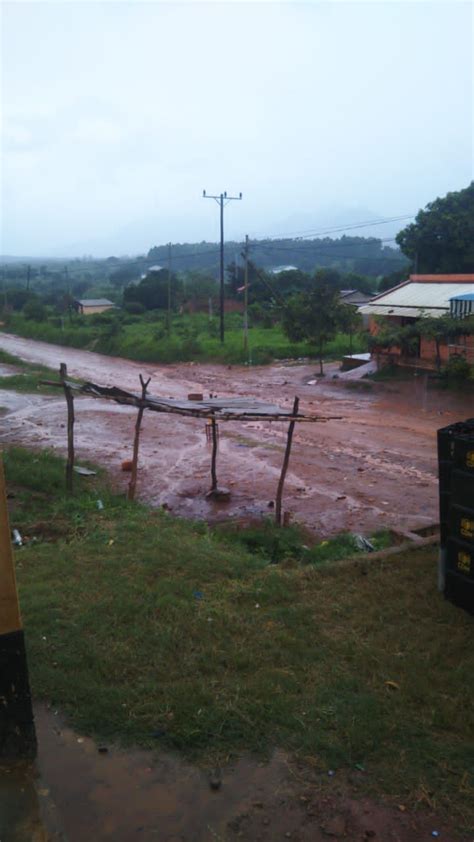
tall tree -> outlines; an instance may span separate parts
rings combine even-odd
[[[474,181],[469,186],[461,191],[448,193],[445,197],[439,198],[428,204],[425,210],[420,210],[415,221],[397,234],[396,241],[404,253],[413,260],[415,271],[424,273],[463,272],[474,272]]]
[[[146,310],[157,309],[166,309],[168,301],[168,273],[166,269],[150,272],[139,284],[126,287],[124,291],[124,303],[138,302],[144,306]],[[171,305],[173,309],[181,302],[182,296],[182,283],[175,274],[171,274]]]
[[[323,357],[324,345],[334,337],[342,323],[343,307],[340,301],[338,288],[317,278],[311,291],[298,294],[291,296],[284,307],[282,318],[282,325],[285,332],[292,341],[306,340],[317,347],[321,375],[323,375]]]

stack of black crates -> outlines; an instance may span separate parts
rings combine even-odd
[[[453,424],[438,431],[439,492],[440,498],[440,553],[439,586],[447,598],[474,614],[474,418]]]

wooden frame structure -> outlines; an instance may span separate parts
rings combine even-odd
[[[284,459],[277,489],[275,504],[275,520],[278,526],[282,524],[282,503],[284,484],[289,463],[295,423],[324,423],[330,420],[340,420],[341,416],[304,415],[299,413],[299,398],[295,397],[292,411],[287,411],[276,405],[266,403],[253,398],[213,398],[198,400],[166,398],[150,395],[147,391],[150,380],[145,381],[140,374],[141,394],[130,392],[115,386],[103,386],[89,382],[78,384],[67,379],[67,368],[63,362],[60,367],[60,382],[45,380],[39,382],[45,385],[63,388],[67,404],[68,418],[67,430],[68,436],[68,457],[66,471],[66,488],[71,493],[74,461],[74,393],[112,401],[124,405],[132,406],[138,408],[134,439],[132,467],[132,474],[128,491],[128,498],[133,500],[136,486],[140,429],[143,416],[145,410],[161,413],[176,414],[184,417],[205,419],[211,426],[212,455],[211,460],[211,484],[210,495],[218,494],[217,472],[216,467],[218,443],[218,421],[284,421],[289,423]]]

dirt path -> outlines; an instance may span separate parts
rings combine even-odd
[[[321,537],[346,529],[367,533],[384,527],[417,528],[437,520],[436,430],[445,424],[474,414],[473,400],[430,389],[425,378],[389,385],[346,382],[331,379],[338,367],[329,364],[326,379],[319,379],[312,364],[282,364],[252,368],[194,364],[159,366],[120,359],[0,334],[0,347],[30,362],[39,362],[56,369],[60,360],[66,362],[71,376],[137,390],[139,372],[151,377],[150,392],[168,396],[186,396],[190,391],[226,395],[253,395],[287,407],[298,393],[302,411],[342,416],[342,420],[297,427],[286,485],[284,507]],[[204,499],[210,484],[210,457],[202,421],[150,414],[144,418],[140,455],[139,496],[157,506],[166,503],[175,514],[212,520],[230,517],[246,518],[271,512],[285,444],[286,429],[284,423],[220,423],[219,482],[232,490],[231,503],[218,505]],[[77,400],[76,447],[79,458],[95,460],[107,466],[117,486],[124,489],[129,477],[121,472],[121,461],[130,458],[135,411],[84,397]],[[0,442],[52,448],[65,453],[65,406],[63,396],[24,395],[0,392]]]
[[[72,731],[54,711],[40,705],[36,710],[39,751],[36,769],[0,770],[0,807],[4,798],[5,810],[0,812],[0,834],[8,842],[86,842],[134,842],[235,842],[272,842],[289,839],[295,842],[324,842],[331,839],[355,842],[427,842],[436,837],[442,842],[468,842],[469,836],[461,837],[441,818],[421,804],[415,813],[405,804],[379,801],[361,796],[364,772],[359,770],[348,776],[340,771],[328,776],[327,771],[296,763],[281,751],[275,751],[267,764],[247,755],[219,770],[198,768],[170,754],[135,751],[126,752],[113,746],[98,746],[91,740]],[[2,827],[2,818],[8,819],[8,827]]]

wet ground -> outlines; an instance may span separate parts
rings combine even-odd
[[[402,383],[376,384],[350,379],[331,379],[338,373],[336,364],[327,365],[327,377],[319,378],[314,365],[292,363],[253,368],[192,364],[161,366],[134,362],[0,334],[0,347],[26,360],[57,368],[59,361],[66,361],[70,376],[138,390],[140,372],[151,378],[150,393],[181,398],[191,392],[232,396],[253,395],[288,408],[297,394],[302,412],[341,416],[340,420],[297,426],[285,489],[284,508],[321,537],[346,529],[367,533],[385,527],[416,529],[437,520],[436,429],[474,413],[474,399],[432,388],[424,376]],[[138,496],[154,505],[166,505],[177,515],[215,520],[231,517],[244,518],[271,513],[285,447],[286,425],[280,422],[221,422],[218,464],[218,483],[231,489],[231,501],[221,505],[205,499],[210,486],[210,457],[203,421],[146,412],[142,426]],[[77,398],[75,436],[77,458],[94,460],[106,466],[118,487],[125,488],[130,477],[121,471],[121,462],[131,458],[136,410],[89,398]],[[0,443],[19,443],[66,452],[66,410],[63,396],[27,395],[1,391]]]
[[[112,746],[100,747],[70,730],[56,713],[41,706],[36,712],[40,754],[36,769],[0,769],[0,842],[89,842],[143,840],[147,842],[188,842],[291,839],[300,842],[334,839],[415,842],[437,838],[446,842],[462,839],[428,810],[421,793],[420,810],[414,812],[403,803],[381,804],[358,795],[364,772],[356,770],[348,777],[297,764],[278,750],[267,764],[246,756],[212,773],[215,789],[210,786],[210,770],[197,768],[173,756],[122,751]],[[57,368],[59,361],[66,361],[71,376],[137,390],[139,373],[152,377],[151,393],[177,397],[196,391],[221,395],[253,395],[287,407],[298,394],[302,412],[341,416],[341,420],[297,427],[285,495],[285,508],[322,537],[346,528],[368,533],[381,527],[416,528],[437,520],[436,429],[474,414],[473,399],[433,390],[421,376],[409,383],[367,384],[331,379],[338,367],[327,366],[328,377],[321,379],[311,364],[282,364],[253,368],[184,364],[165,367],[112,358],[0,334],[0,347],[24,359]],[[145,416],[140,451],[139,497],[156,505],[165,503],[178,515],[215,519],[272,512],[267,503],[274,499],[285,443],[284,423],[220,423],[219,482],[231,488],[231,503],[219,505],[207,502],[210,457],[202,421],[150,414]],[[118,487],[125,488],[129,476],[121,472],[121,462],[131,456],[135,411],[83,397],[76,402],[76,448],[78,456],[105,464]],[[21,394],[0,391],[0,442],[66,450],[66,413],[63,395]]]
[[[126,752],[112,746],[101,746],[69,729],[59,715],[45,706],[36,709],[39,750],[36,770],[21,767],[7,772],[0,768],[0,839],[4,842],[137,842],[231,842],[238,840],[270,842],[288,839],[298,842],[322,842],[329,839],[357,842],[420,842],[432,840],[434,830],[441,842],[467,841],[470,837],[460,837],[422,803],[415,812],[402,803],[379,803],[357,794],[364,772],[356,770],[348,777],[291,761],[285,753],[277,750],[267,763],[252,757],[243,757],[219,770],[198,768],[172,755],[156,755],[143,751]]]

